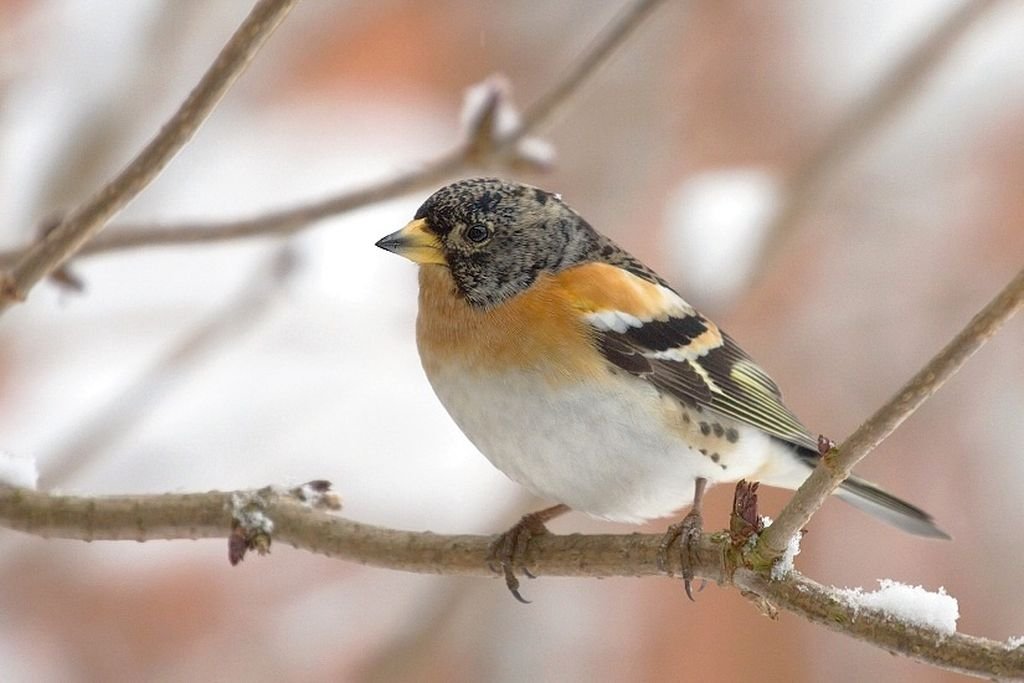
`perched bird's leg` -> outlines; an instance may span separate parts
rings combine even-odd
[[[548,533],[545,523],[569,511],[570,507],[560,504],[539,511],[524,515],[519,522],[497,538],[490,548],[489,563],[493,571],[502,571],[509,590],[516,599],[525,604],[530,603],[522,597],[518,590],[520,583],[515,574],[515,569],[531,538]],[[523,571],[529,578],[535,578],[524,566]]]
[[[696,478],[695,483],[695,490],[693,502],[691,509],[681,521],[669,527],[659,546],[657,562],[660,570],[665,572],[672,576],[668,561],[668,553],[673,543],[679,541],[679,552],[685,591],[690,600],[694,600],[691,584],[694,577],[689,558],[690,545],[699,539],[702,531],[702,502],[707,482],[706,478]],[[702,580],[700,591],[705,585]]]

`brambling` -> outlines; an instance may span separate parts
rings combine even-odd
[[[776,383],[729,336],[682,299],[662,277],[593,228],[557,195],[534,187],[489,178],[462,180],[438,190],[424,202],[409,225],[377,242],[377,246],[419,263],[419,309],[415,332],[423,368],[438,398],[467,437],[498,469],[536,495],[559,504],[528,515],[499,539],[492,552],[502,567],[508,587],[519,600],[516,559],[534,534],[545,533],[545,522],[572,509],[610,520],[635,523],[667,516],[692,503],[690,514],[667,531],[659,559],[665,568],[668,548],[682,536],[679,545],[687,594],[692,598],[686,548],[701,532],[701,500],[706,485],[745,479],[790,489],[800,486],[820,458],[816,440],[783,403]],[[842,499],[912,534],[948,539],[927,513],[853,476],[836,493]]]

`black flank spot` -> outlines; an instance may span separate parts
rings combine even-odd
[[[692,421],[688,413],[683,413],[683,414],[682,418],[684,423],[688,424]]]
[[[738,432],[735,428],[730,428],[726,430],[725,435],[726,439],[731,443],[736,443],[739,437]]]
[[[700,427],[701,433],[706,436],[710,434],[711,430],[710,425],[706,422],[701,422]]]
[[[715,423],[713,426],[713,430],[716,437],[722,437],[724,434],[724,429],[721,424]]]
[[[710,456],[712,461],[716,463],[718,463],[720,459],[720,454],[716,452],[717,453],[714,453]]]
[[[707,449],[702,448],[698,451],[703,455],[708,455],[708,453]]]

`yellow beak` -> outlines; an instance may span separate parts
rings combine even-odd
[[[414,262],[421,264],[432,264],[447,265],[438,238],[428,230],[424,219],[418,219],[410,222],[402,229],[383,238],[376,242],[376,246],[409,259]]]

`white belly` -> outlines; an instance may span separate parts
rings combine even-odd
[[[455,368],[428,373],[436,394],[463,432],[498,469],[539,496],[595,516],[616,521],[635,522],[669,515],[692,502],[695,478],[704,477],[709,483],[735,481],[755,475],[767,483],[791,487],[799,484],[808,472],[787,448],[757,430],[715,416],[714,421],[735,428],[740,436],[733,443],[720,438],[721,448],[703,454],[697,415],[684,425],[683,408],[638,378],[620,377],[614,392],[608,386],[555,388],[533,375],[485,379]],[[666,428],[665,414],[675,427]]]

